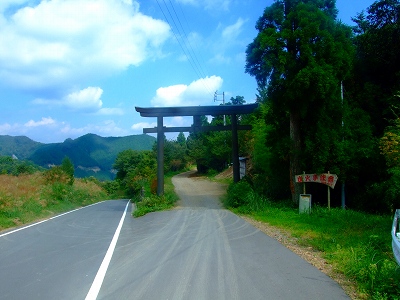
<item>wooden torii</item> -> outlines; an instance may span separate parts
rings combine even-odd
[[[197,106],[175,107],[155,107],[149,108],[135,107],[136,111],[143,117],[157,117],[157,127],[151,128],[144,128],[142,133],[157,133],[157,194],[160,195],[164,194],[164,132],[194,132],[217,131],[232,131],[232,148],[233,176],[234,182],[240,181],[240,175],[238,137],[238,130],[250,130],[252,125],[237,125],[237,115],[252,113],[258,106],[257,102],[253,104],[217,106]],[[209,126],[201,126],[201,116],[206,116],[208,115],[230,115],[232,120],[231,125]],[[175,117],[177,116],[193,116],[193,125],[189,127],[164,127],[163,122],[163,117]]]

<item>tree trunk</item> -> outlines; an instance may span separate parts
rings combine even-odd
[[[300,167],[301,140],[300,125],[301,121],[299,112],[295,111],[290,111],[290,137],[291,141],[290,158],[290,184],[292,196],[292,201],[297,204],[299,200],[299,196],[302,192],[302,185],[295,182],[294,177],[296,175],[302,174]]]

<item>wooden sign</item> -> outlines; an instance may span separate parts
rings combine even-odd
[[[338,178],[336,174],[324,173],[322,174],[307,174],[295,175],[295,182],[298,183],[310,183],[312,182],[317,183],[321,183],[327,185],[333,189],[336,183]]]

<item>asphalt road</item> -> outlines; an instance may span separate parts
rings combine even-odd
[[[182,175],[173,180],[181,199],[178,208],[170,211],[153,213],[134,219],[128,214],[122,218],[128,203],[124,200],[109,201],[81,209],[16,232],[0,236],[0,299],[179,299],[349,299],[339,285],[314,267],[277,242],[232,213],[222,208],[217,199],[224,192],[220,185]],[[103,266],[108,256],[110,265]],[[109,247],[113,240],[116,248]]]

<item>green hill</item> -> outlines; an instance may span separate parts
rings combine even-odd
[[[74,140],[68,139],[61,143],[43,144],[33,141],[26,137],[20,137],[0,136],[0,155],[16,156],[20,159],[27,159],[40,166],[49,167],[52,165],[60,165],[64,157],[68,156],[75,165],[75,177],[84,177],[93,176],[102,180],[113,179],[114,175],[112,170],[112,166],[119,152],[127,149],[140,150],[151,150],[156,140],[154,137],[147,135],[134,135],[123,137],[103,137],[93,134],[87,134]]]
[[[39,148],[45,144],[34,141],[24,136],[17,136],[15,137],[7,135],[0,135],[0,155],[5,156],[15,156],[19,159],[26,159],[35,151]]]

